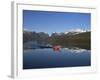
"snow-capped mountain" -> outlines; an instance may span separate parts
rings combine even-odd
[[[65,32],[65,34],[70,35],[74,35],[82,33],[87,32],[87,31],[80,29],[74,29],[76,30],[72,30],[68,32]]]
[[[33,32],[33,30],[28,29],[24,28],[23,31],[26,32]]]
[[[81,29],[75,29],[70,31],[74,32],[78,32],[82,33],[83,32],[87,32],[85,30]]]
[[[66,32],[61,32],[59,33],[55,32],[51,33],[54,35],[52,36],[56,36],[67,35],[69,36],[78,34],[88,32],[90,32],[90,30],[86,30],[78,29],[73,29],[75,30],[71,30]]]

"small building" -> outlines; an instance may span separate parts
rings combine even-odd
[[[57,46],[53,46],[53,50],[56,51],[61,51],[61,46],[59,45],[55,45]]]

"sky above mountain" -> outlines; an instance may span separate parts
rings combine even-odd
[[[66,32],[75,30],[79,31],[90,30],[91,24],[91,14],[89,13],[83,13],[67,12],[57,12],[43,11],[39,11],[27,10],[23,10],[23,25],[24,29],[32,31],[41,32],[45,32],[49,34],[49,35],[53,33],[54,32],[60,33],[61,32]]]

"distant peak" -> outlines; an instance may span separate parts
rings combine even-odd
[[[71,32],[81,32],[79,33],[83,32],[87,32],[85,30],[81,29],[75,29],[70,31]]]
[[[26,32],[34,32],[32,30],[24,28],[23,30]]]

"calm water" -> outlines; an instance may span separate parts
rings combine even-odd
[[[63,67],[70,67],[85,66],[90,66],[91,64],[91,54],[90,50],[82,49],[74,48],[76,49],[62,48],[61,51],[53,51],[53,49],[51,48],[46,48],[44,49],[36,49],[24,50],[23,57],[23,69],[29,69],[48,68]]]

